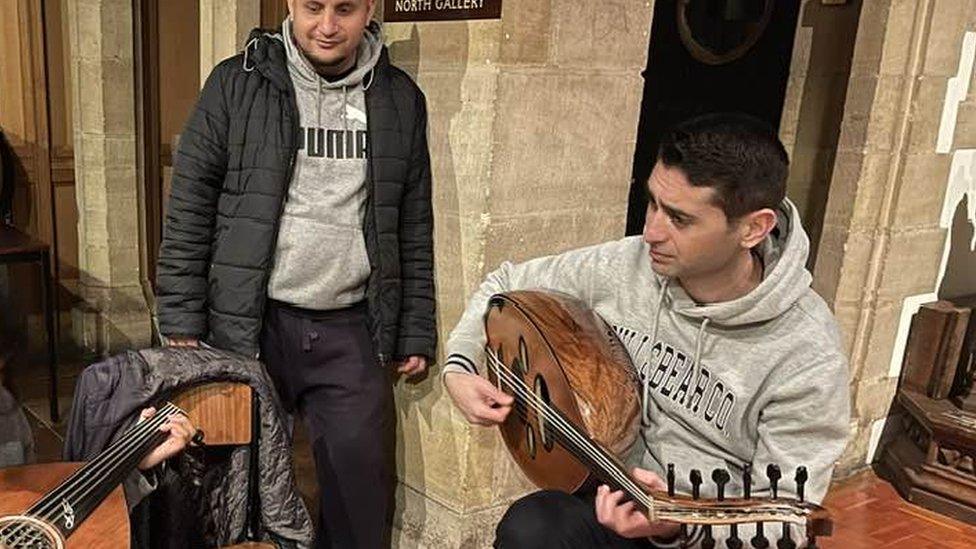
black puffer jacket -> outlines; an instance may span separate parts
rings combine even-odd
[[[298,111],[283,43],[270,33],[254,30],[243,53],[220,63],[209,76],[180,140],[157,271],[157,309],[160,332],[166,336],[195,336],[214,346],[252,356],[257,353],[268,280],[272,267],[279,223],[298,145],[299,124]],[[436,341],[434,303],[431,189],[425,97],[411,79],[391,64],[385,47],[366,93],[369,144],[368,193],[364,231],[371,271],[366,290],[371,331],[379,360],[414,355],[434,356]]]

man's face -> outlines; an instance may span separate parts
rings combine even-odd
[[[719,273],[731,265],[734,257],[742,251],[740,236],[734,225],[730,225],[723,210],[714,204],[715,189],[692,186],[681,168],[669,168],[658,161],[648,181],[649,200],[643,233],[644,241],[649,245],[652,269],[658,274],[685,280],[691,280]]]
[[[372,17],[375,6],[375,0],[288,0],[289,10],[293,19],[292,30],[297,44],[318,72],[329,74],[337,74],[351,67],[355,61],[355,57],[366,26]]]

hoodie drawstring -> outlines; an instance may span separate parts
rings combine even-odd
[[[704,317],[696,338],[696,344],[693,364],[694,372],[694,379],[696,384],[697,384],[701,371],[700,359],[701,357],[701,351],[704,339],[704,335],[706,328],[710,322],[710,318]]]
[[[321,79],[316,79],[316,128],[322,127],[321,116],[321,96],[322,84]]]
[[[343,92],[342,111],[343,130],[346,131],[348,130],[348,122],[347,118],[348,106],[348,87],[344,84],[342,87]]]
[[[363,80],[363,87],[364,91],[369,89],[373,81],[375,72],[375,67],[371,67],[369,71]]]
[[[693,383],[697,384],[701,371],[701,367],[700,363],[705,331],[710,322],[710,318],[704,317],[700,325],[696,338],[695,351],[693,359],[692,368],[694,368]],[[653,324],[650,341],[652,348],[655,345],[659,328],[660,319],[665,297],[671,279],[665,279],[658,302]],[[651,371],[649,367],[644,376],[643,383],[641,418],[641,426],[648,427],[648,415]]]
[[[246,72],[250,72],[255,69],[255,65],[248,65],[249,58],[249,54],[252,44],[256,48],[258,41],[259,37],[256,36],[246,43],[243,54],[243,70]]]
[[[660,318],[663,308],[665,298],[670,279],[666,279],[662,287],[658,301],[652,329],[650,342],[652,350],[656,342]],[[645,428],[647,424],[649,401],[649,384],[651,375],[649,369],[644,374],[642,398],[641,423]]]

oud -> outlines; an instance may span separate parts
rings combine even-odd
[[[128,510],[120,484],[147,454],[167,438],[167,433],[159,431],[159,427],[176,414],[186,414],[174,404],[166,403],[151,417],[133,426],[88,463],[52,463],[0,469],[0,548],[21,548],[54,549],[113,545],[126,548],[130,539]]]
[[[702,525],[707,540],[714,525],[729,525],[734,538],[739,524],[757,523],[757,537],[763,536],[763,523],[781,523],[784,538],[789,538],[791,524],[806,526],[807,547],[815,547],[815,537],[831,535],[832,524],[828,512],[818,505],[802,501],[806,470],[797,469],[798,500],[777,497],[776,483],[782,473],[773,465],[769,469],[773,498],[750,498],[751,472],[747,467],[743,484],[746,492],[741,498],[725,498],[723,485],[729,481],[729,473],[718,469],[711,477],[719,486],[717,499],[700,499],[697,492],[703,476],[696,469],[690,473],[694,492],[691,497],[674,494],[674,469],[669,464],[667,492],[649,491],[637,482],[617,457],[635,442],[640,426],[640,401],[637,378],[627,353],[612,330],[598,315],[570,296],[542,291],[512,291],[492,296],[485,317],[489,379],[515,398],[513,410],[499,428],[513,459],[532,482],[542,489],[553,489],[571,493],[600,482],[622,491],[645,512],[650,521],[664,520],[687,525]],[[763,547],[764,538],[752,541],[755,547]]]

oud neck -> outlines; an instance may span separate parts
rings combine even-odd
[[[167,403],[150,418],[140,422],[126,431],[123,435],[30,508],[26,514],[38,518],[58,528],[65,537],[71,534],[130,473],[149,452],[163,442],[168,435],[158,429],[172,416],[184,413],[172,403]]]

